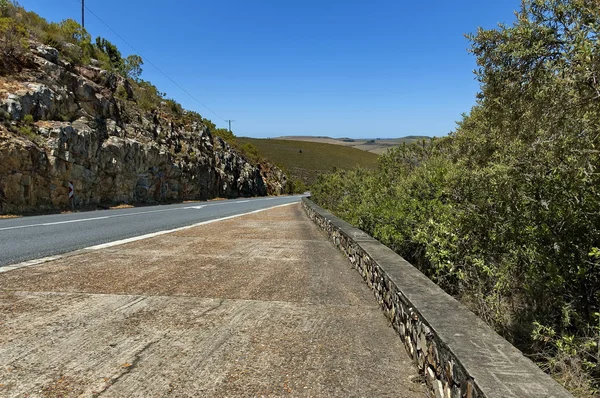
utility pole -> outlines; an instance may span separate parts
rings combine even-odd
[[[82,28],[85,28],[85,0],[81,0],[82,6],[82,16],[81,18],[82,22],[81,24]]]
[[[231,123],[235,121],[236,120],[226,120],[224,121],[228,122],[229,127],[229,131],[231,134]]]

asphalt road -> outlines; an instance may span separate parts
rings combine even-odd
[[[0,219],[0,267],[25,261],[46,257],[105,243],[160,231],[172,229],[206,221],[298,201],[302,196],[290,196],[240,199],[204,202],[199,202],[120,209],[26,217],[10,219]]]

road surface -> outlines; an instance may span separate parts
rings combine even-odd
[[[82,251],[53,261],[0,273],[0,396],[13,397],[269,397],[424,397],[426,393],[401,339],[390,326],[367,285],[345,257],[306,215],[298,202],[268,210],[101,249]]]
[[[9,219],[0,219],[0,267],[21,262],[64,253],[96,245],[164,230],[172,229],[210,220],[248,212],[287,203],[299,201],[302,196],[282,196],[278,197],[252,198],[153,206],[38,216]]]

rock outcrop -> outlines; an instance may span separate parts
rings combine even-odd
[[[68,184],[73,182],[76,206],[124,203],[153,203],[222,197],[255,196],[284,193],[285,175],[277,168],[266,163],[254,165],[222,139],[213,135],[203,123],[178,123],[159,111],[145,112],[133,101],[133,93],[127,81],[119,76],[93,66],[75,67],[59,59],[56,49],[34,43],[31,47],[34,67],[25,69],[16,75],[0,78],[0,214],[57,209],[69,207]],[[125,94],[120,98],[115,94],[119,90]]]

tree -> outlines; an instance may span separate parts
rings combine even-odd
[[[123,61],[123,71],[126,76],[131,79],[138,81],[140,78],[142,71],[143,59],[138,55],[130,55]]]
[[[71,19],[67,19],[60,22],[59,27],[61,31],[63,37],[67,42],[78,45],[82,43],[87,44],[91,43],[91,37],[89,33],[77,22]]]
[[[525,0],[513,27],[501,26],[495,30],[480,30],[470,37],[480,70],[476,73],[481,84],[478,106],[464,122],[456,138],[461,150],[470,155],[466,163],[478,158],[479,167],[486,166],[489,172],[505,174],[506,183],[493,202],[506,213],[511,207],[521,209],[518,218],[510,219],[516,233],[510,239],[526,239],[528,255],[520,254],[522,263],[536,264],[537,269],[531,269],[526,282],[539,294],[547,291],[548,299],[544,303],[545,321],[568,328],[573,320],[564,323],[562,307],[568,305],[574,308],[582,324],[592,323],[599,308],[599,293],[600,271],[587,256],[600,237],[600,218],[597,211],[600,162],[597,153],[600,141],[600,3],[590,0]],[[528,225],[537,229],[527,237],[517,232]],[[480,197],[490,202],[490,194]],[[571,288],[564,290],[565,282]]]
[[[51,38],[53,42],[69,60],[77,64],[88,65],[91,57],[94,53],[94,49],[91,43],[91,36],[77,21],[70,19],[65,19],[58,24],[51,24],[52,28],[49,30],[55,35]],[[62,43],[68,43],[67,45]]]
[[[109,57],[110,66],[113,70],[121,72],[123,69],[123,60],[120,52],[116,46],[106,39],[97,36],[96,41],[96,47],[105,54]]]

